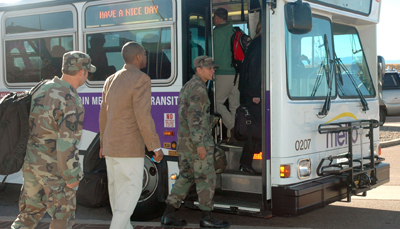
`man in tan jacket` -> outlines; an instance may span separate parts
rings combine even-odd
[[[141,194],[142,186],[145,151],[145,146],[150,151],[155,151],[154,160],[158,161],[162,160],[163,156],[158,135],[156,132],[154,121],[151,115],[151,81],[149,76],[139,70],[145,67],[147,60],[144,48],[138,42],[128,42],[123,47],[121,52],[125,63],[124,67],[106,80],[103,90],[101,107],[99,120],[100,124],[100,140],[101,144],[100,157],[105,156],[106,160],[107,170],[109,195],[113,216],[110,229],[131,229],[130,216],[132,215]]]

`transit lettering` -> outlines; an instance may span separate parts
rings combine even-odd
[[[178,105],[178,96],[155,96],[157,97],[152,96],[151,99],[151,105]]]

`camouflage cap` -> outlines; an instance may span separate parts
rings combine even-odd
[[[64,70],[73,71],[78,71],[82,69],[88,70],[90,73],[94,73],[96,71],[96,67],[95,66],[91,64],[91,60],[90,56],[85,53],[77,51],[72,51],[65,53],[63,56],[63,65],[62,69]]]
[[[202,56],[200,56],[194,59],[193,64],[194,67],[217,67],[219,66],[215,64],[212,58],[204,55]]]

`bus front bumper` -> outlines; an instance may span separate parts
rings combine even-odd
[[[347,180],[346,176],[333,175],[331,176],[322,177],[315,180],[309,181],[303,183],[284,186],[272,187],[272,211],[273,215],[283,216],[303,214],[315,209],[320,208],[330,203],[343,199],[347,197]],[[376,165],[376,174],[377,180],[376,184],[370,186],[368,190],[372,189],[389,182],[390,180],[390,164],[384,163],[380,163]]]

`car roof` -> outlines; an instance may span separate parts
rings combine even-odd
[[[398,75],[398,71],[395,69],[386,69],[385,71],[385,75],[387,73],[397,73]]]

